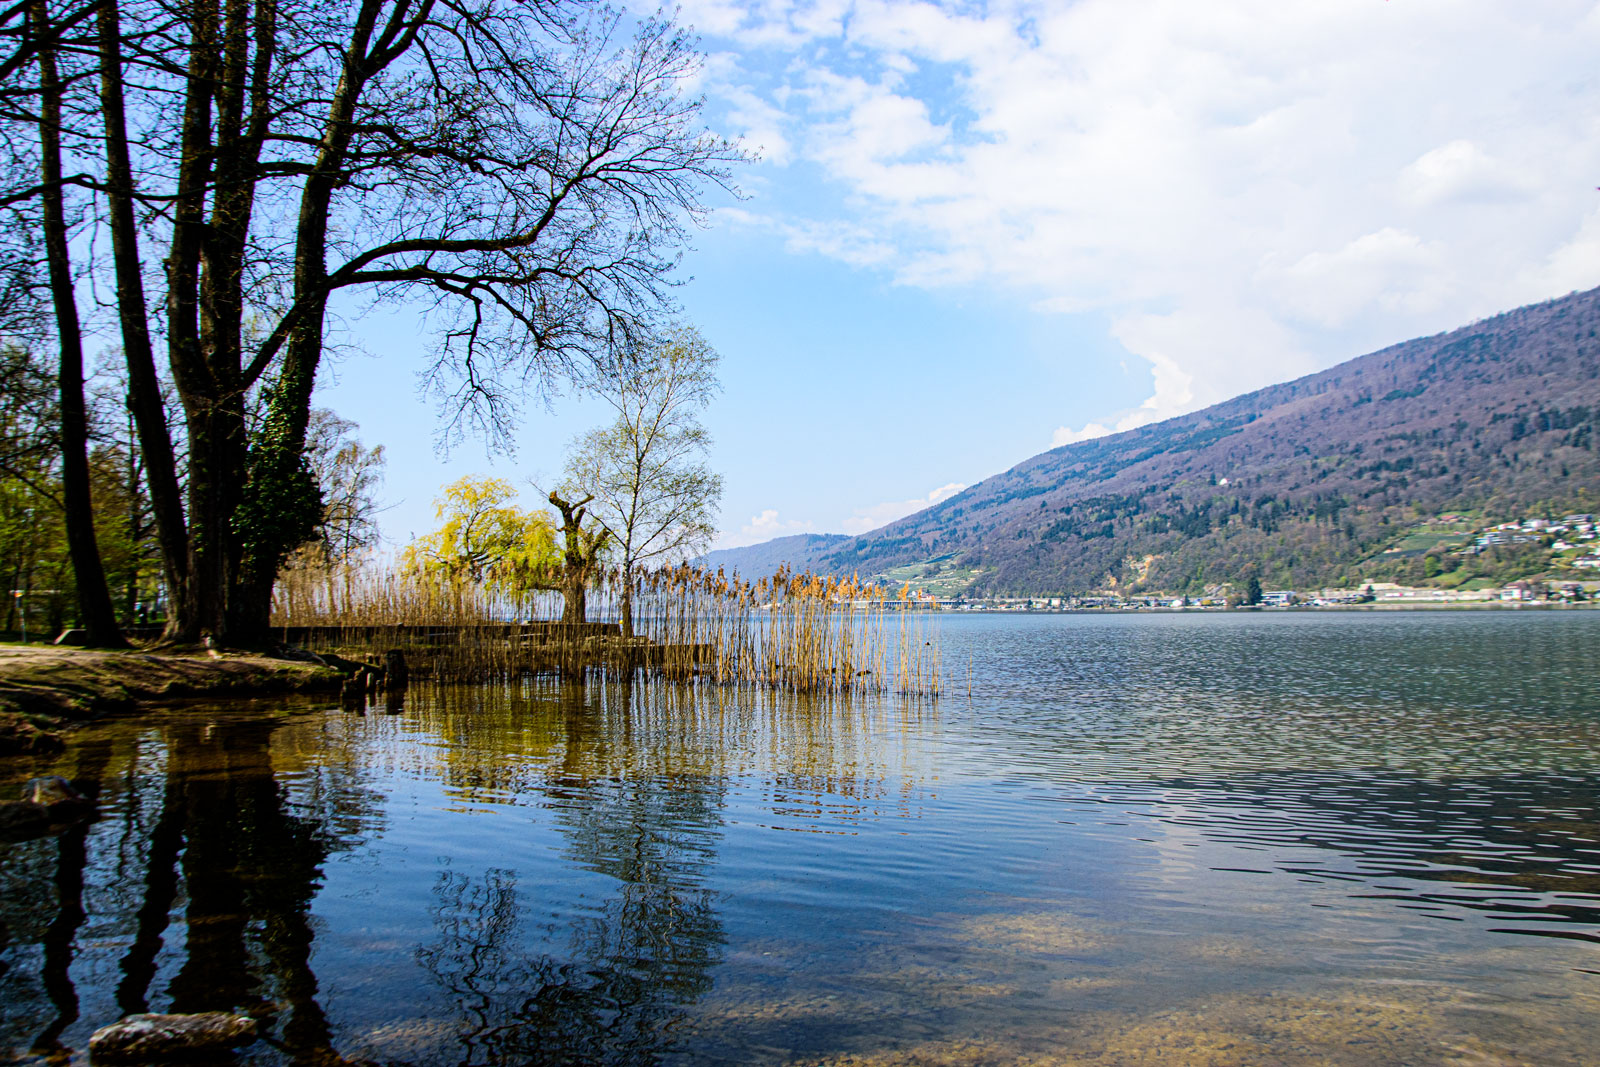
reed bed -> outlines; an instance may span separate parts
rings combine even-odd
[[[370,564],[343,567],[301,566],[285,571],[274,592],[272,623],[287,644],[368,657],[399,648],[420,675],[455,681],[509,679],[540,673],[577,674],[592,670],[806,693],[896,693],[937,698],[943,687],[937,625],[908,587],[896,593],[876,584],[783,570],[754,582],[689,566],[598,575],[588,588],[588,623],[576,627],[559,623],[562,600],[556,593],[455,579],[429,573]],[[622,637],[624,604],[631,608],[633,637]]]

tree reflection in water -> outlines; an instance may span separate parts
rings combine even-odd
[[[556,792],[571,800],[558,807],[556,819],[575,863],[609,877],[611,894],[586,914],[572,917],[562,946],[559,931],[534,927],[514,870],[490,869],[477,879],[449,870],[440,875],[434,889],[432,916],[437,938],[417,951],[417,959],[451,999],[459,1016],[458,1045],[462,1064],[563,1062],[629,1064],[654,1062],[672,1045],[674,1022],[712,986],[711,970],[721,958],[723,936],[712,891],[703,888],[720,836],[724,784],[718,776],[619,773],[637,769],[641,758],[626,723],[636,707],[631,691],[603,697],[571,684],[558,695],[566,745],[561,759],[546,768]]]
[[[0,1057],[28,1053],[62,1061],[79,1054],[94,1027],[138,1011],[242,1011],[259,1018],[264,1038],[241,1057],[250,1063],[342,1063],[346,1056],[407,1063],[651,1062],[671,1053],[724,955],[725,934],[713,885],[731,782],[754,773],[816,784],[876,805],[859,768],[874,767],[863,720],[838,708],[802,708],[792,722],[774,707],[687,688],[590,681],[585,684],[450,688],[420,692],[403,716],[283,715],[279,708],[182,709],[100,724],[83,733],[53,770],[104,785],[103,820],[60,836],[0,847],[0,945]],[[462,846],[430,851],[438,836],[457,833]]]
[[[108,730],[99,741],[79,745],[71,772],[79,780],[122,792],[114,820],[74,827],[60,836],[11,846],[0,865],[0,890],[7,922],[28,914],[50,917],[46,925],[17,921],[16,939],[37,964],[37,983],[17,974],[0,976],[8,1024],[0,1029],[0,1042],[16,1048],[22,1035],[10,1023],[38,1026],[30,1043],[34,1054],[64,1063],[75,1051],[61,1041],[68,1028],[86,1031],[123,1014],[145,1011],[244,1011],[259,1017],[300,1060],[334,1060],[309,961],[313,934],[308,914],[334,839],[322,828],[326,819],[292,814],[274,767],[272,743],[284,720],[254,716],[198,716],[169,716],[157,732],[130,735]],[[80,984],[97,999],[95,1017],[80,1021]],[[83,961],[86,919],[93,933],[95,958]],[[153,990],[165,959],[170,981]],[[54,877],[45,877],[44,865],[54,853]],[[168,934],[174,915],[181,916],[180,933]]]

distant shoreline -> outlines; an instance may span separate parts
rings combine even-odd
[[[1543,611],[1592,610],[1600,608],[1600,600],[1575,603],[1493,601],[1378,603],[1359,604],[1234,607],[1197,607],[1148,606],[976,609],[939,606],[928,610],[941,614],[964,615],[1169,614],[1271,614],[1390,611]]]

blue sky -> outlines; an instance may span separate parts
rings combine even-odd
[[[683,313],[722,354],[723,393],[707,416],[725,483],[722,545],[805,531],[862,533],[1055,445],[1171,416],[1404,339],[1600,282],[1600,5],[1577,2],[1137,0],[936,4],[914,0],[688,0],[678,18],[700,34],[707,61],[699,83],[710,125],[762,152],[738,177],[745,199],[722,199],[684,261]],[[529,406],[514,457],[490,457],[475,441],[438,453],[435,412],[415,386],[429,343],[411,315],[388,309],[347,323],[364,353],[341,357],[318,397],[387,449],[385,535],[398,544],[430,527],[436,488],[466,472],[548,484],[558,474],[566,441],[606,417],[602,405],[568,396]]]

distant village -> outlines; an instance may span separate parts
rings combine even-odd
[[[1470,525],[1469,516],[1449,513],[1431,521],[1439,527],[1455,527],[1454,534],[1436,538],[1435,547],[1445,546],[1452,555],[1471,556],[1503,547],[1542,546],[1549,553],[1537,575],[1497,585],[1466,587],[1414,586],[1374,580],[1350,588],[1282,589],[1259,588],[1253,583],[1221,583],[1207,586],[1200,596],[1178,596],[1155,593],[1122,594],[1108,589],[1079,596],[972,597],[911,594],[924,607],[956,611],[1039,612],[1110,610],[1233,610],[1474,606],[1600,604],[1600,534],[1593,514],[1571,514],[1558,518],[1531,517],[1484,526]],[[1404,552],[1405,548],[1390,548],[1387,553]]]

